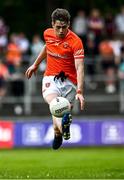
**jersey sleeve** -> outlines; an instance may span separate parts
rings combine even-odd
[[[74,42],[72,47],[74,59],[76,60],[77,59],[84,59],[84,50],[82,42],[80,39],[76,39],[76,41]]]

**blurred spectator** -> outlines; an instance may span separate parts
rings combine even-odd
[[[72,30],[81,38],[84,43],[84,46],[86,41],[87,26],[87,20],[85,14],[86,13],[82,10],[79,10],[77,13],[77,15],[74,19],[72,23]]]
[[[120,50],[121,51],[120,60],[118,72],[119,78],[124,80],[124,46],[123,44]]]
[[[32,39],[31,50],[31,63],[30,61],[31,65],[33,61],[34,63],[34,61],[37,57],[41,51],[44,45],[45,45],[44,42],[43,42],[38,34],[35,34]],[[32,89],[32,90],[33,95],[36,91],[36,80],[34,76],[32,78],[32,85],[31,83]],[[46,61],[42,61],[40,64],[40,70],[42,73],[43,74],[46,68]]]
[[[97,84],[94,80],[94,77],[96,73],[96,60],[95,60],[96,58],[95,53],[95,49],[94,36],[91,35],[93,34],[88,34],[86,44],[87,44],[87,48],[85,49],[86,59],[86,67],[88,75],[87,77],[86,86],[90,89],[95,90],[97,86]]]
[[[22,74],[21,70],[22,56],[22,51],[21,51],[19,46],[18,45],[18,36],[15,34],[11,34],[10,38],[10,42],[8,43],[6,55],[6,62],[8,66],[9,71],[11,75],[11,83],[10,90],[11,94],[18,97],[24,94],[24,83]]]
[[[115,34],[113,38],[110,42],[110,44],[113,49],[114,54],[115,58],[115,63],[118,65],[120,61],[120,49],[122,44],[121,40],[120,40],[118,35]]]
[[[100,11],[97,9],[92,9],[90,15],[90,17],[88,19],[88,28],[90,35],[91,33],[93,37],[94,35],[95,49],[95,54],[98,54],[98,46],[101,40],[104,29],[104,21],[100,14]]]
[[[116,66],[115,62],[113,49],[110,44],[110,42],[108,38],[106,38],[99,44],[99,48],[101,59],[101,63],[103,70],[105,74],[105,89],[107,93],[114,93],[116,91],[115,78]]]
[[[22,54],[26,54],[28,52],[29,48],[29,42],[26,36],[23,32],[22,32],[18,34],[17,43],[22,53]]]
[[[121,5],[120,12],[120,13],[116,15],[115,20],[116,29],[117,33],[123,36],[124,36],[124,4],[122,7]]]
[[[115,33],[115,25],[114,18],[111,12],[107,12],[105,15],[105,33],[108,37],[112,38]]]
[[[44,45],[44,42],[43,42],[38,34],[35,34],[33,37],[31,47],[31,53],[33,58],[35,59],[37,57]],[[31,63],[32,63],[32,62],[31,61]]]
[[[22,61],[24,62],[28,62],[29,64],[29,49],[30,45],[29,41],[26,36],[23,32],[21,32],[18,34],[17,43],[17,44],[20,49],[22,56]]]
[[[7,36],[8,30],[9,30],[4,21],[2,17],[0,17],[0,54],[3,54],[4,52],[8,41]]]
[[[44,42],[43,42],[38,34],[35,34],[33,37],[31,47],[31,63],[35,60],[41,51],[44,45]],[[45,61],[42,61],[40,65],[40,69],[43,73],[46,67],[46,65]]]
[[[0,61],[0,101],[2,97],[5,96],[6,92],[6,81],[8,77],[9,79],[9,72],[7,66],[3,63],[2,62],[1,58]]]
[[[17,36],[16,34],[12,34],[10,37],[10,42],[8,43],[6,55],[6,59],[9,70],[9,71],[11,74],[15,73],[16,69],[16,67],[20,67],[22,59],[22,56],[21,51],[18,45],[17,44]]]
[[[118,76],[120,81],[119,82],[120,87],[119,85],[120,90],[119,88],[120,93],[119,91],[120,95],[119,98],[120,96],[120,112],[124,112],[124,44],[122,44],[120,51],[121,51],[120,60],[118,71]]]

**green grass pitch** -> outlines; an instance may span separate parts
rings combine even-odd
[[[109,147],[105,148],[68,148],[67,149],[61,148],[59,150],[55,151],[51,149],[24,149],[4,150],[0,150],[0,179],[124,179],[124,147],[118,148],[111,148]]]

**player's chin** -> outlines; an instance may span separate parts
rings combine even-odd
[[[61,38],[64,38],[65,36],[65,34],[59,34],[60,39]]]

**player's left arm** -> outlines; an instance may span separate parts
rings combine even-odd
[[[84,63],[83,58],[79,59],[76,59],[75,62],[75,66],[77,74],[77,86],[76,99],[80,101],[81,110],[85,109],[84,108],[84,86],[83,88],[84,84]]]

